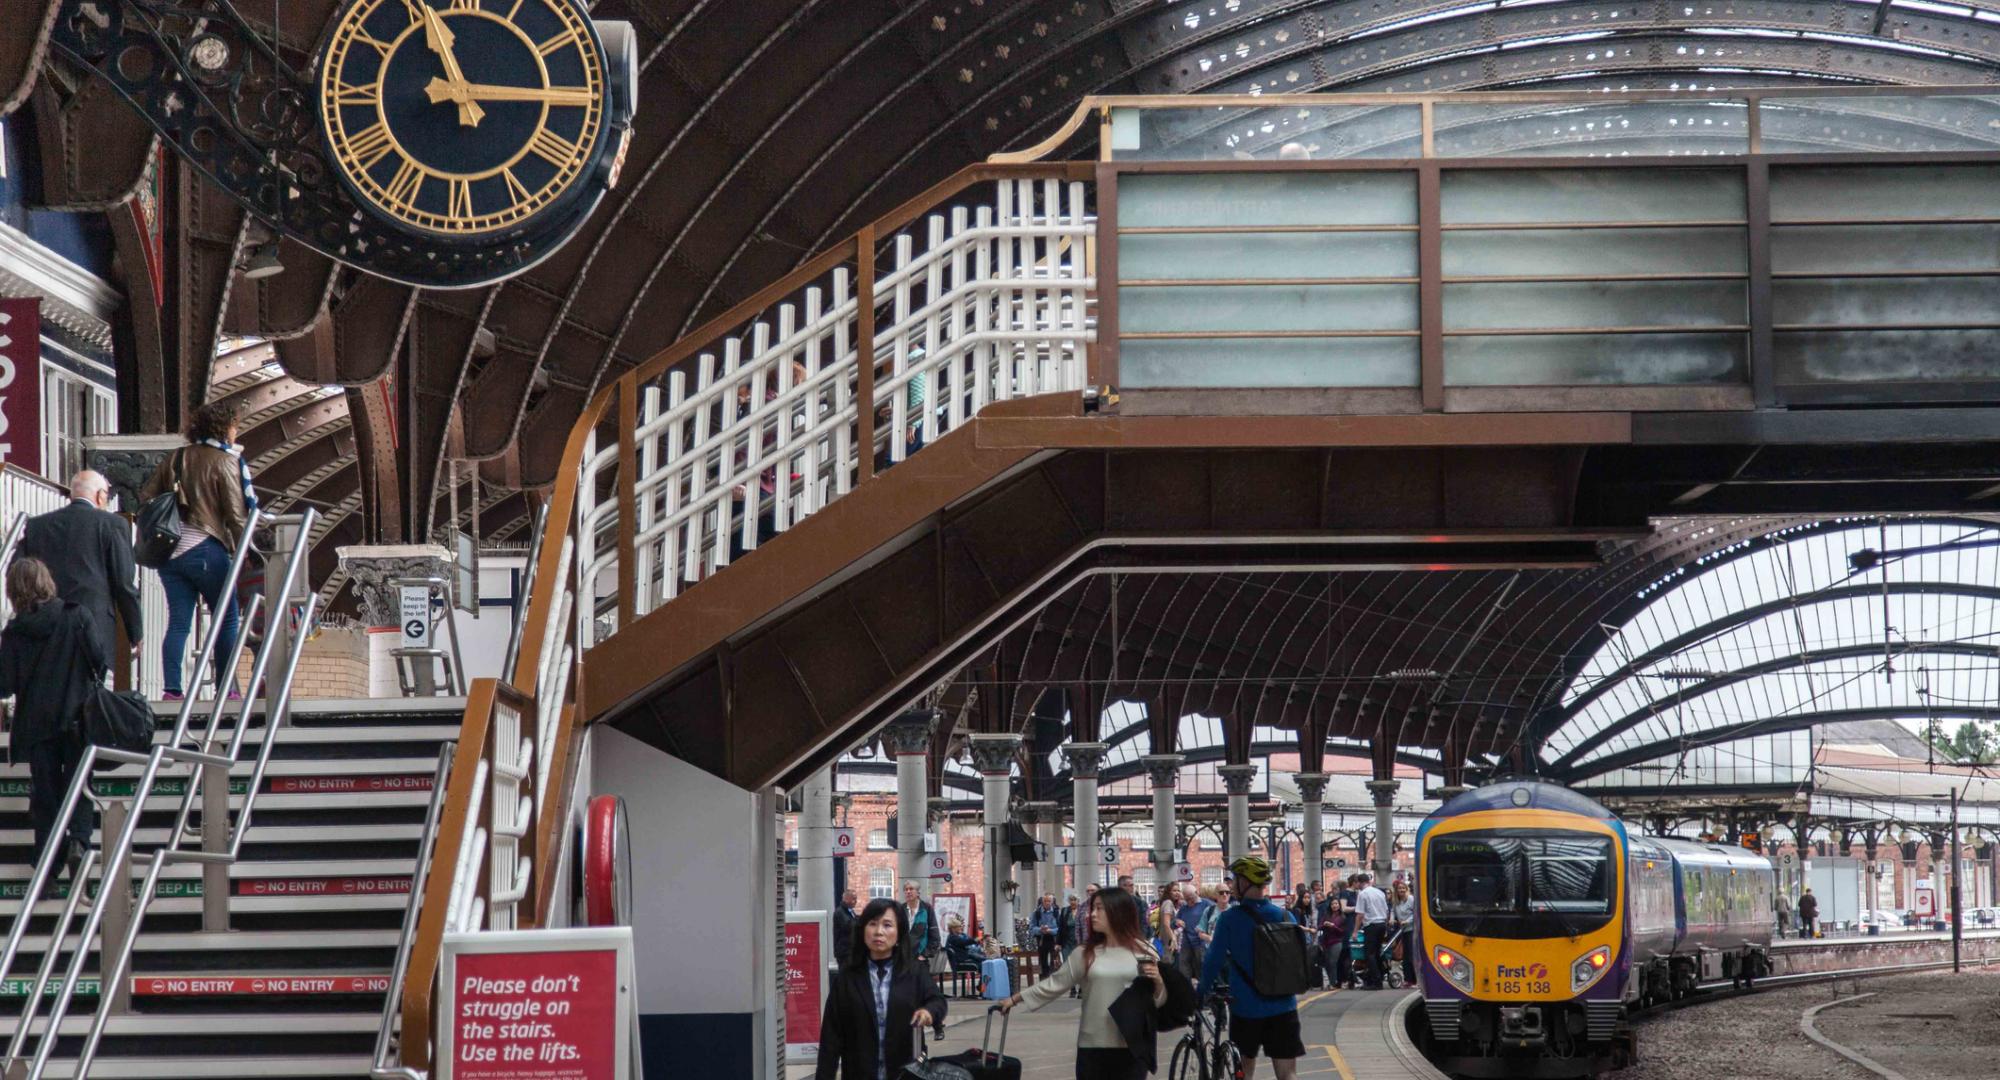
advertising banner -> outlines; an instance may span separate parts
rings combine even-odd
[[[436,1076],[443,1080],[633,1080],[633,953],[630,927],[601,927],[585,929],[491,932],[447,935],[443,944]]]
[[[829,913],[821,911],[787,912],[784,941],[785,985],[785,1058],[788,1063],[816,1061],[821,1034],[821,1022],[829,987],[831,956],[828,948],[831,936]]]
[[[39,475],[43,466],[41,449],[40,298],[0,298],[0,461]]]

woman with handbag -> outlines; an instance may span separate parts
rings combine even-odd
[[[237,638],[239,613],[236,597],[229,591],[230,568],[241,537],[258,505],[247,466],[234,445],[240,422],[235,404],[216,402],[198,409],[187,431],[188,445],[165,459],[141,493],[146,501],[168,492],[176,493],[181,516],[180,537],[168,560],[158,569],[168,604],[168,620],[162,643],[166,700],[183,698],[183,658],[196,606],[204,601],[222,626],[212,658],[217,689],[236,699],[234,672],[225,671]]]
[[[1133,1047],[1122,1034],[1111,1007],[1137,979],[1147,979],[1154,985],[1152,1004],[1156,1009],[1167,1002],[1167,990],[1158,955],[1149,943],[1143,917],[1132,894],[1118,887],[1098,891],[1091,908],[1089,932],[1083,943],[1051,979],[1042,980],[997,1005],[1005,1013],[1022,1003],[1035,1010],[1061,998],[1074,986],[1082,987],[1075,1074],[1078,1080],[1144,1080],[1154,1059],[1151,1047]]]
[[[9,752],[11,763],[26,762],[30,768],[30,807],[36,861],[42,856],[82,755],[83,743],[77,729],[84,703],[110,664],[88,610],[58,598],[54,579],[40,559],[17,557],[6,573],[5,590],[16,615],[0,633],[0,698],[14,696]],[[96,828],[95,806],[84,798],[73,813],[64,837],[60,862],[72,879]]]
[[[840,972],[834,979],[824,1008],[815,1080],[901,1080],[905,1067],[916,1061],[921,1029],[944,1021],[946,1003],[924,964],[914,959],[909,946],[909,928],[903,908],[890,899],[872,899],[861,913]]]

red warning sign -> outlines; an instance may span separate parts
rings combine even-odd
[[[256,977],[240,976],[205,976],[139,977],[132,980],[132,993],[137,996],[199,996],[265,994],[369,994],[388,992],[390,981],[388,975],[303,975],[283,976],[265,975]]]
[[[460,953],[445,974],[453,983],[449,1075],[456,1080],[606,1080],[619,1075],[618,1018],[620,1014],[617,949]]]
[[[431,791],[435,779],[432,775],[377,776],[289,776],[271,778],[266,790],[273,794],[333,794]]]
[[[344,878],[301,879],[249,878],[234,882],[234,894],[242,896],[370,895],[408,894],[411,879],[404,877],[350,877]]]

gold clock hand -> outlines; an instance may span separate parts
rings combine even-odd
[[[453,50],[455,36],[434,8],[424,3],[422,10],[426,28],[426,45],[439,56],[451,85],[455,88],[466,84],[465,77]],[[477,126],[484,116],[483,109],[463,95],[455,93],[450,98],[458,103],[459,120],[462,126]],[[430,99],[435,103],[442,100],[434,96]]]
[[[470,100],[536,102],[560,106],[589,106],[595,100],[589,90],[523,87],[446,81],[439,78],[434,78],[425,90],[431,101],[437,103],[447,100],[466,101]]]

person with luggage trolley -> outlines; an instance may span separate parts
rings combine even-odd
[[[872,899],[863,910],[840,973],[833,982],[824,1008],[815,1080],[902,1080],[906,1067],[923,1058],[923,1031],[934,1025],[941,1028],[946,1012],[946,1001],[923,964],[912,955],[910,925],[902,907],[890,899]]]

